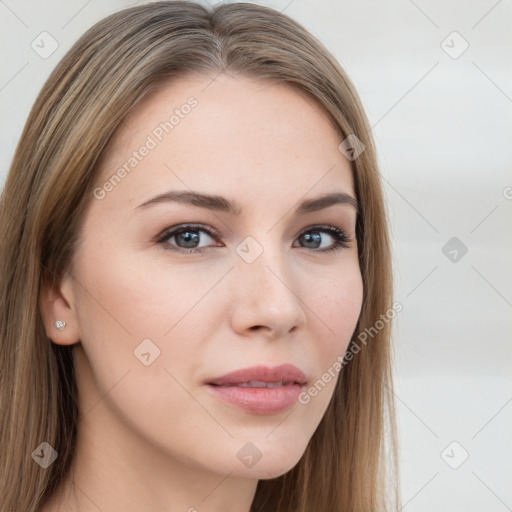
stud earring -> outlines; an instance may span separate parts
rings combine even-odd
[[[64,328],[66,324],[64,321],[59,320],[55,322],[55,326],[58,330],[62,331]]]

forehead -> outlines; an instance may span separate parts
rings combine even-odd
[[[330,118],[308,94],[286,84],[232,76],[224,73],[216,77],[190,75],[164,83],[135,108],[117,130],[101,158],[97,182],[100,186],[121,168],[125,168],[122,187],[116,186],[109,200],[116,196],[116,203],[124,199],[132,203],[140,198],[173,187],[199,189],[213,193],[239,195],[271,192],[303,195],[313,188],[319,192],[326,192],[335,187],[353,195],[352,171],[349,163],[337,148],[341,139]]]

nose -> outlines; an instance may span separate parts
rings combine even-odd
[[[270,339],[277,339],[288,335],[298,330],[306,323],[305,306],[301,296],[300,281],[294,277],[289,264],[285,261],[283,255],[265,248],[260,256],[254,261],[249,263],[242,258],[237,257],[232,277],[236,291],[233,302],[233,311],[231,321],[233,330],[242,335],[260,334]]]

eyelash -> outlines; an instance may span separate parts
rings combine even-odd
[[[184,224],[179,226],[166,229],[162,234],[158,236],[155,240],[157,244],[161,244],[165,250],[169,250],[184,254],[195,253],[204,253],[209,248],[199,248],[191,249],[177,248],[170,245],[167,240],[183,232],[190,231],[204,232],[217,241],[220,237],[220,233],[212,228],[208,229],[204,227],[190,224]],[[326,253],[344,248],[350,248],[350,240],[343,231],[333,226],[327,225],[316,225],[307,228],[300,233],[297,238],[299,238],[307,233],[314,232],[324,232],[330,234],[334,239],[334,243],[329,247],[325,249],[310,249],[314,252]]]

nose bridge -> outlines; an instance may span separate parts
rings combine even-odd
[[[274,292],[286,287],[282,280],[289,281],[286,275],[291,274],[287,268],[284,254],[281,246],[270,235],[263,238],[260,234],[257,239],[251,236],[246,237],[237,247],[236,250],[239,259],[236,264],[240,279],[251,282],[253,280],[255,285],[265,285],[268,292]]]
[[[235,261],[235,274],[234,278],[237,284],[237,301],[235,317],[239,319],[244,318],[246,322],[251,322],[251,326],[264,326],[274,331],[285,333],[295,327],[304,323],[305,317],[302,303],[298,296],[299,283],[295,282],[281,244],[271,240],[273,236],[259,237],[260,241],[253,237],[249,236],[236,247],[237,257]]]

